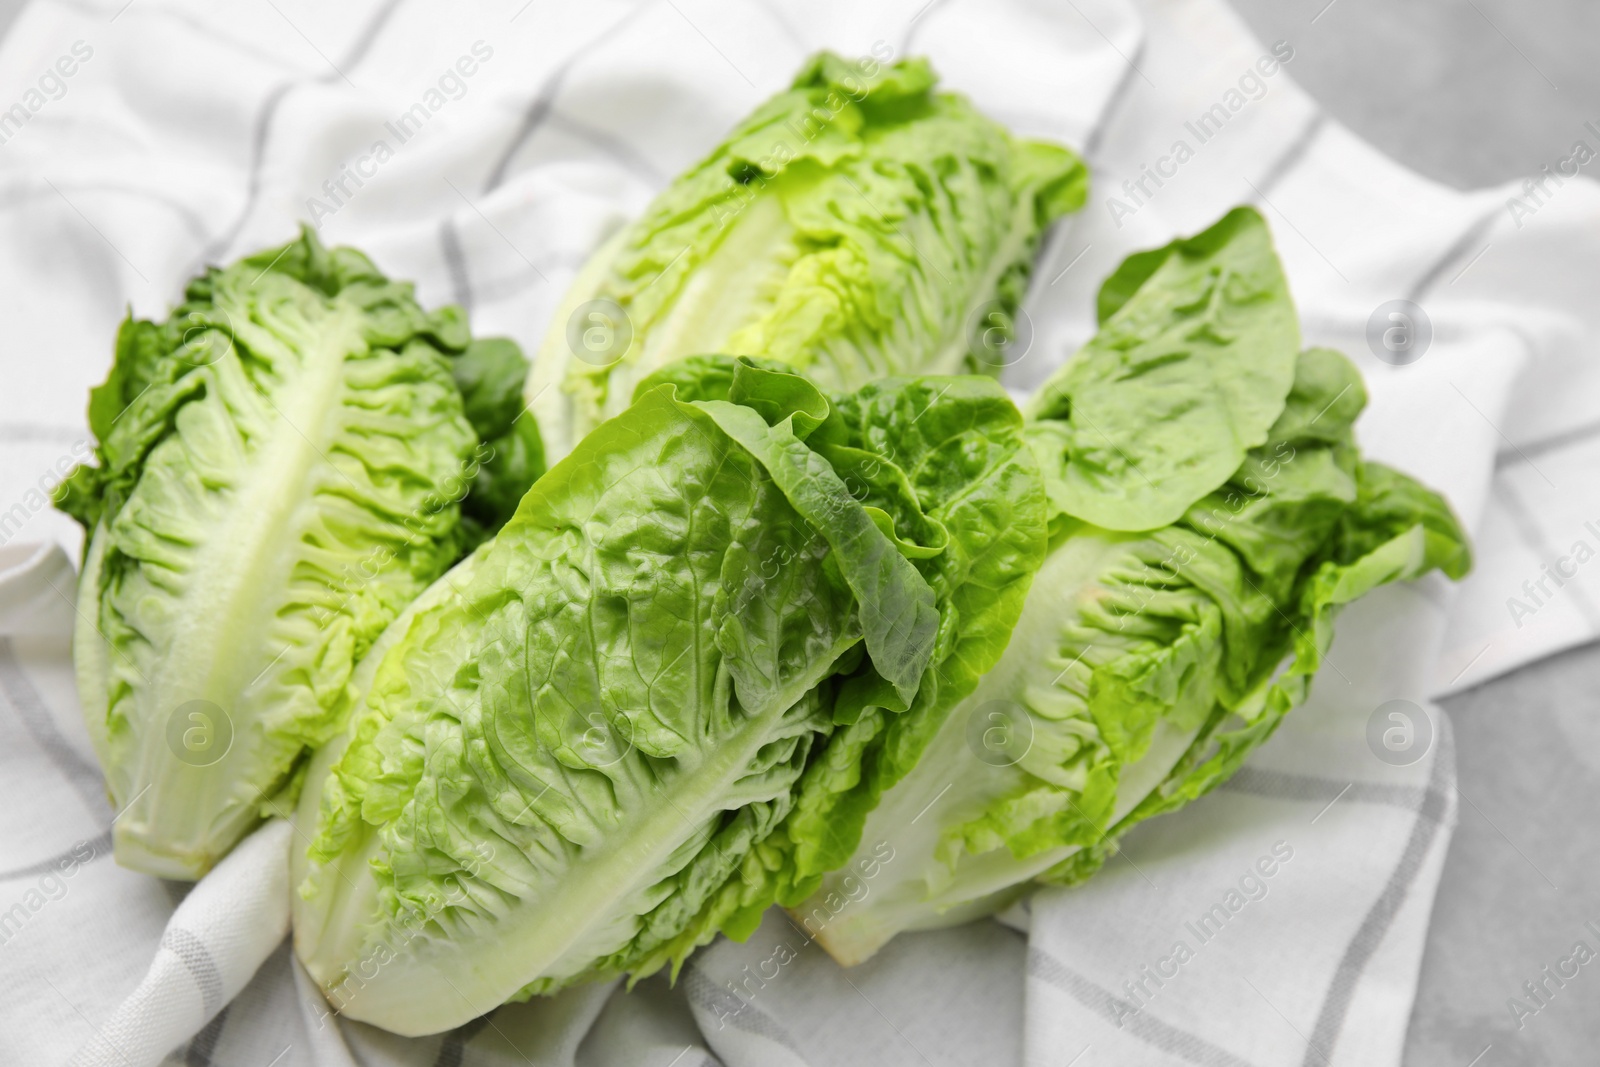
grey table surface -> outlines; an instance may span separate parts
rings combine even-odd
[[[1600,938],[1584,926],[1600,912],[1600,795],[1600,647],[1591,645],[1536,663],[1443,702],[1457,741],[1461,811],[1433,914],[1405,1051],[1406,1067],[1488,1067],[1600,1064],[1600,959],[1554,990],[1545,1007],[1519,1024],[1506,1004],[1582,940],[1600,953]],[[1574,130],[1600,114],[1600,2],[1569,0],[1231,0],[1256,34],[1265,40],[1289,39],[1296,48],[1295,76],[1335,117],[1388,155],[1434,179],[1465,190],[1524,177],[1565,154]],[[0,0],[0,36],[8,29],[25,0]]]

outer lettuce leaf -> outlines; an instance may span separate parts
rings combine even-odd
[[[1129,826],[1187,803],[1226,779],[1304,697],[1331,639],[1336,608],[1387,582],[1413,578],[1435,567],[1460,578],[1469,563],[1465,537],[1442,500],[1402,474],[1358,459],[1350,428],[1365,399],[1356,370],[1335,352],[1312,350],[1301,354],[1289,400],[1262,445],[1252,450],[1226,484],[1192,504],[1176,523],[1153,532],[1125,534],[1063,520],[1002,661],[950,717],[913,772],[887,796],[869,819],[849,872],[887,842],[894,854],[860,904],[844,905],[845,874],[834,874],[794,913],[837,959],[853,964],[901,930],[943,925],[995,911],[1035,880],[1076,882],[1097,869]],[[979,758],[970,723],[996,709],[1016,740],[997,765]]]
[[[1436,568],[1457,581],[1470,571],[1471,548],[1444,500],[1406,476],[1378,463],[1362,463],[1359,470],[1360,494],[1357,503],[1340,518],[1330,558],[1323,561],[1298,590],[1297,621],[1289,664],[1265,691],[1259,707],[1232,716],[1216,714],[1156,789],[1089,847],[1039,875],[1041,881],[1072,885],[1091,875],[1112,854],[1122,833],[1142,820],[1176,809],[1212,790],[1237,771],[1252,750],[1271,736],[1284,715],[1306,699],[1311,681],[1333,640],[1333,621],[1339,607],[1393,581],[1413,580]]]
[[[948,651],[937,657],[939,666],[905,714],[881,700],[862,698],[862,707],[836,708],[835,720],[847,724],[824,755],[806,772],[793,815],[778,844],[793,843],[792,863],[781,863],[779,899],[790,904],[804,897],[827,871],[839,866],[857,846],[864,821],[882,792],[908,773],[952,706],[968,694],[1002,654],[1043,553],[1046,505],[1036,468],[1013,457],[1008,437],[1000,448],[977,428],[1002,414],[1002,402],[994,396],[983,404],[993,413],[980,420],[963,408],[931,409],[934,382],[919,395],[888,395],[870,387],[858,394],[858,403],[841,409],[842,418],[878,452],[908,456],[911,488],[931,519],[949,532],[952,549],[921,565],[935,589],[953,591],[940,628]]]
[[[354,249],[324,249],[308,230],[298,240],[197,277],[167,321],[125,320],[108,380],[90,395],[97,465],[78,468],[58,492],[58,504],[89,529],[75,649],[80,697],[119,815],[113,834],[117,859],[126,865],[168,877],[198,878],[259,818],[263,802],[288,784],[307,751],[338,731],[355,700],[350,671],[387,624],[467,547],[459,506],[484,458],[451,372],[475,353],[458,311],[423,312],[407,284],[391,282]],[[501,381],[501,404],[521,405]]]
[[[463,522],[474,545],[490,537],[508,520],[533,482],[544,472],[546,466],[542,437],[535,417],[522,405],[521,389],[530,367],[519,346],[505,337],[473,340],[451,358],[452,375],[462,395],[465,415],[484,446],[485,459],[478,464],[474,482],[463,502]]]
[[[721,928],[739,934],[772,899],[772,881],[746,878],[762,847],[793,809],[796,781],[830,737],[843,694],[875,697],[900,710],[926,700],[951,653],[1010,623],[993,599],[1017,605],[1045,547],[1044,501],[1015,409],[995,382],[979,378],[890,380],[830,403],[803,378],[744,361],[719,371],[702,362],[700,399],[683,400],[674,381],[648,389],[622,416],[604,423],[538,481],[502,532],[397,623],[351,731],[319,759],[297,817],[311,844],[296,905],[296,949],[335,1005],[348,1015],[409,1035],[452,1027],[507,999],[623,972],[638,977],[682,957]],[[935,495],[880,496],[847,480],[870,460],[881,484],[917,486],[932,477],[952,499],[1007,499],[1016,480],[1034,486],[990,528],[943,531]],[[858,431],[850,414],[875,403],[904,426],[880,441]],[[980,572],[994,591],[978,592],[972,547],[991,539],[1017,544],[1034,539]],[[976,606],[969,639],[957,604]],[[842,474],[830,455],[856,462]]]
[[[1107,529],[1145,531],[1175,522],[1194,500],[1220,486],[1239,468],[1249,450],[1262,444],[1283,407],[1294,377],[1299,323],[1265,223],[1254,209],[1241,206],[1201,234],[1131,257],[1104,284],[1100,296],[1101,329],[1037,393],[1027,408],[1053,502],[1060,511]]]
[[[1032,407],[1045,413],[1026,428],[1030,443],[1040,460],[1058,527],[1082,525],[1089,516],[1108,516],[1114,528],[1142,529],[1167,524],[1187,506],[1221,485],[1245,458],[1238,423],[1261,423],[1245,435],[1255,446],[1265,443],[1271,423],[1284,409],[1293,384],[1298,326],[1264,222],[1251,210],[1242,208],[1197,237],[1134,258],[1108,281],[1101,305],[1106,321],[1100,333],[1045,385]],[[817,889],[823,874],[879,842],[861,838],[866,820],[884,792],[911,771],[945,721],[943,714],[892,717],[877,713],[850,722],[806,776],[795,812],[774,842],[788,843],[794,855],[771,859],[782,902],[794,907]],[[982,662],[949,678],[948,693],[964,698],[998,656],[1009,634],[1003,632]],[[1107,730],[1147,736],[1151,725],[1106,715]],[[1134,564],[1145,567],[1187,546],[1156,543]],[[1237,565],[1224,551],[1214,563],[1216,588]],[[1049,579],[1052,586],[1072,590],[1081,576],[1070,573]],[[1121,465],[1094,473],[1107,447]],[[1249,602],[1251,618],[1270,616],[1269,604]],[[1148,638],[1156,649],[1172,635],[1164,631]],[[1228,676],[1236,681],[1243,671],[1236,666]],[[1219,452],[1228,466],[1216,472]],[[1184,424],[1177,433],[1164,419]],[[1087,444],[1092,429],[1100,444]]]
[[[856,500],[826,458],[806,446],[795,425],[800,416],[813,417],[803,409],[769,426],[758,409],[714,400],[704,405],[723,432],[741,445],[759,462],[800,516],[821,532],[834,553],[834,562],[857,601],[864,644],[876,674],[890,682],[902,701],[909,701],[917,691],[930,660],[939,619],[933,591],[865,507]],[[822,406],[810,429],[825,419],[827,410],[820,393],[813,393]]]
[[[869,664],[842,671],[833,706],[834,734],[804,770],[789,802],[791,814],[754,847],[676,938],[664,944],[651,963],[681,965],[689,951],[721,931],[738,938],[754,930],[770,903],[800,901],[831,870],[849,857],[880,794],[909,771],[950,710],[1000,658],[1044,551],[1047,503],[1014,409],[989,381],[982,378],[927,379],[904,383],[884,380],[836,402],[834,416],[809,438],[868,507],[891,517],[898,542],[934,588],[941,608],[938,645],[921,687],[908,703]]]
[[[681,358],[707,352],[765,356],[800,369],[826,390],[851,390],[884,375],[957,372],[968,368],[968,324],[981,309],[985,325],[1007,329],[1026,288],[1033,250],[1050,220],[1083,205],[1088,173],[1074,154],[1056,146],[1014,138],[957,95],[934,92],[935,75],[920,58],[885,66],[869,58],[854,63],[824,52],[807,63],[789,88],[760,106],[725,142],[661,193],[642,218],[609,241],[585,268],[552,321],[526,388],[554,459],[564,455],[596,425],[627,407],[641,379]]]

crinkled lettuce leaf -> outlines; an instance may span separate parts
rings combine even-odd
[[[797,784],[815,759],[826,758],[840,722],[936,710],[949,697],[942,674],[976,671],[997,655],[1046,545],[1045,497],[1016,410],[997,383],[982,377],[891,379],[830,399],[802,376],[751,360],[723,361],[648,388],[536,482],[510,523],[397,621],[347,735],[320,754],[296,818],[311,844],[297,871],[296,947],[304,963],[342,1013],[406,1034],[437,1032],[509,999],[619,973],[638,977],[682,958],[721,929],[738,934],[774,899],[774,879],[756,876],[766,843],[796,807]]]
[[[686,928],[652,962],[672,961],[675,975],[690,950],[720,931],[737,938],[749,935],[770,903],[800,900],[850,854],[879,795],[908,772],[949,711],[1001,656],[1045,548],[1047,503],[1040,478],[1023,443],[1015,409],[985,378],[928,379],[875,383],[849,397],[836,398],[834,416],[810,438],[866,506],[891,518],[897,542],[937,593],[940,620],[935,657],[914,697],[908,701],[869,663],[841,670],[833,702],[833,734],[796,780],[787,817],[754,846]]]
[[[1059,146],[1016,138],[977,112],[963,96],[934,92],[936,76],[921,58],[888,65],[822,53],[806,63],[789,88],[762,104],[708,156],[674,181],[636,222],[611,239],[584,268],[550,326],[526,387],[553,459],[566,454],[592,427],[628,407],[641,380],[678,359],[706,352],[762,356],[798,368],[826,390],[848,391],[885,375],[958,372],[970,368],[968,332],[973,322],[1004,332],[1025,293],[1034,249],[1047,223],[1084,203],[1088,173],[1076,156]]]
[[[1109,530],[1148,530],[1175,522],[1194,499],[1220,486],[1263,441],[1282,409],[1296,373],[1299,323],[1265,222],[1253,208],[1240,207],[1200,234],[1131,257],[1103,284],[1099,297],[1100,329],[1036,392],[1027,409],[1054,505],[1062,512]]]
[[[1236,772],[1251,752],[1271,735],[1286,713],[1305,701],[1312,680],[1333,640],[1333,622],[1339,608],[1389,582],[1413,580],[1435,569],[1458,581],[1470,571],[1471,555],[1468,540],[1444,500],[1404,474],[1380,464],[1361,461],[1357,470],[1357,502],[1340,516],[1323,558],[1299,585],[1291,601],[1294,623],[1287,666],[1263,690],[1259,703],[1253,701],[1241,711],[1219,708],[1156,787],[1094,842],[1038,875],[1040,881],[1072,885],[1091,875],[1114,853],[1119,836],[1140,821],[1175,809],[1209,792]]]
[[[500,423],[519,410],[522,357],[511,342],[473,342],[457,309],[425,312],[408,284],[389,280],[353,248],[324,249],[309,229],[298,240],[201,274],[164,322],[127,318],[119,331],[111,372],[89,401],[95,463],[77,468],[58,491],[57,503],[88,530],[74,651],[80,697],[118,815],[113,842],[120,863],[166,877],[198,878],[260,818],[262,805],[288,784],[309,750],[336,732],[356,700],[350,672],[390,621],[469,546],[474,533],[461,522],[462,500],[492,466],[508,481],[526,481],[535,463],[491,455],[473,427]],[[504,368],[465,408],[456,375],[492,361]],[[485,528],[498,524],[494,504],[479,502]]]
[[[1224,781],[1301,701],[1331,642],[1337,608],[1386,583],[1415,578],[1434,568],[1459,579],[1471,564],[1466,538],[1445,501],[1398,471],[1360,459],[1351,428],[1367,397],[1350,361],[1328,349],[1300,352],[1273,423],[1219,486],[1195,489],[1175,522],[1150,530],[1109,530],[1071,512],[1055,514],[1051,544],[1003,658],[947,718],[912,771],[884,795],[865,823],[852,857],[791,911],[841,963],[860,962],[898,932],[959,922],[996,911],[1037,881],[1074,882],[1094,873],[1129,826],[1187,803]],[[851,879],[868,864],[875,873],[868,894],[850,893]],[[1142,299],[1134,292],[1115,295],[1126,308]],[[1211,403],[1233,405],[1224,393],[1210,392]],[[1146,284],[1159,284],[1159,270],[1145,270]],[[1102,488],[1120,505],[1119,488]]]
[[[464,413],[483,445],[472,485],[462,502],[463,524],[470,542],[475,545],[490,537],[509,519],[534,481],[544,472],[546,464],[542,436],[535,417],[523,404],[520,393],[530,366],[517,343],[505,338],[469,339],[463,349],[450,353],[452,375],[462,395]]]

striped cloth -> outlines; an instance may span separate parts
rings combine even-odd
[[[0,305],[10,340],[0,416],[0,1063],[154,1064],[294,1065],[557,1064],[1236,1064],[1377,1065],[1398,1063],[1430,909],[1458,804],[1448,724],[1427,699],[1593,636],[1600,619],[1600,485],[1584,475],[1600,457],[1595,231],[1600,199],[1582,178],[1466,195],[1441,188],[1385,160],[1325,115],[1293,84],[1294,42],[1254,42],[1219,0],[908,0],[887,4],[638,0],[558,5],[510,0],[431,7],[415,0],[205,6],[196,0],[37,0],[11,30],[0,61]],[[1125,853],[1083,888],[1040,892],[999,920],[900,938],[862,967],[840,970],[777,912],[746,944],[718,943],[696,957],[675,988],[653,978],[629,993],[604,985],[499,1010],[451,1034],[409,1041],[333,1018],[283,943],[282,825],[269,825],[195,889],[126,872],[108,860],[111,820],[74,700],[68,651],[75,528],[49,509],[44,491],[87,450],[83,398],[103,374],[123,309],[160,315],[195,269],[288,238],[297,219],[314,217],[326,240],[361,245],[391,274],[415,279],[424,303],[461,302],[481,333],[508,333],[530,347],[587,252],[819,48],[931,55],[947,83],[1020,132],[1084,146],[1097,181],[1090,206],[1052,233],[1028,305],[1035,339],[1008,382],[1026,390],[1090,334],[1094,286],[1127,253],[1203,227],[1237,201],[1259,203],[1275,230],[1311,342],[1336,345],[1362,362],[1373,401],[1359,428],[1365,450],[1440,487],[1478,532],[1480,569],[1459,591],[1438,579],[1382,591],[1348,611],[1311,702],[1220,792],[1131,836]],[[1378,760],[1368,732],[1395,700],[1409,701],[1421,758],[1403,767]],[[1431,335],[1401,354],[1380,344],[1392,300],[1425,308]]]

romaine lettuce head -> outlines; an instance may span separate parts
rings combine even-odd
[[[1014,138],[959,95],[934,92],[935,75],[921,58],[886,66],[822,53],[806,64],[789,89],[768,100],[707,157],[662,192],[639,220],[614,236],[584,268],[550,326],[526,387],[553,459],[566,454],[591,428],[630,405],[638,382],[678,358],[710,352],[761,356],[793,365],[827,390],[852,390],[872,379],[895,374],[950,373],[971,368],[969,332],[992,362],[1026,288],[1034,248],[1045,225],[1085,201],[1088,173],[1076,156],[1059,146]]]
[[[888,379],[831,401],[803,377],[754,360],[695,360],[644,388],[634,406],[600,426],[537,482],[502,532],[416,602],[369,658],[370,694],[346,736],[319,753],[295,819],[311,848],[296,860],[295,948],[338,1011],[406,1035],[443,1031],[511,999],[624,972],[638,978],[682,959],[720,930],[747,932],[774,898],[758,848],[791,811],[795,784],[809,762],[827,758],[836,729],[873,706],[914,710],[936,700],[944,673],[981,673],[998,655],[1046,547],[1046,499],[1017,411],[996,382],[979,376]]]
[[[56,502],[89,532],[73,650],[80,698],[118,816],[113,827],[115,855],[122,864],[169,878],[198,878],[261,818],[262,805],[290,783],[307,752],[337,731],[355,701],[351,669],[396,614],[511,509],[476,492],[490,470],[503,482],[529,483],[538,469],[537,450],[506,455],[481,446],[479,433],[516,436],[522,356],[510,342],[473,342],[457,308],[424,313],[407,284],[392,282],[352,248],[324,249],[308,230],[298,240],[200,275],[166,321],[125,320],[108,380],[90,394],[90,425],[98,441],[94,466],[80,466],[59,488]],[[477,410],[467,411],[455,376],[482,381]],[[480,517],[472,530],[461,522],[463,496]]]
[[[1040,413],[1025,431],[1038,460],[1057,525],[1083,522],[1083,513],[1099,514],[1118,529],[1162,526],[1176,499],[1186,505],[1221,485],[1251,447],[1262,444],[1293,383],[1298,332],[1286,284],[1263,219],[1251,209],[1241,207],[1202,234],[1132,258],[1107,281],[1101,299],[1102,329],[1044,385],[1030,407]],[[861,848],[871,849],[885,842],[862,834],[879,799],[910,772],[945,722],[946,711],[972,691],[984,669],[960,670],[959,662],[940,674],[941,699],[909,716],[872,700],[832,740],[826,758],[812,762],[799,784],[793,813],[759,850],[778,901],[797,907],[822,885],[823,875],[842,866]],[[1010,631],[996,631],[994,651],[1003,650]],[[1216,470],[1217,455],[1232,465]],[[1169,420],[1183,424],[1175,434]]]
[[[1174,470],[1190,470],[1195,488],[1177,521],[1149,530],[1112,530],[1057,510],[1050,547],[1002,660],[946,719],[910,772],[885,792],[857,838],[854,854],[791,912],[842,964],[861,962],[898,932],[953,924],[1000,910],[1037,880],[1071,883],[1093,874],[1131,825],[1187,803],[1225,780],[1303,698],[1330,644],[1336,609],[1383,583],[1411,579],[1435,568],[1459,579],[1471,564],[1466,538],[1444,501],[1403,474],[1360,458],[1350,427],[1366,402],[1359,372],[1338,352],[1314,348],[1297,356],[1290,390],[1270,427],[1220,486],[1175,457],[1172,437],[1126,437],[1124,462],[1107,480],[1078,483],[1094,514],[1124,514],[1129,501],[1155,499]],[[1214,386],[1213,377],[1237,373],[1225,357],[1187,386],[1194,403],[1252,412],[1266,404]],[[1066,434],[1035,422],[1047,466]],[[1273,376],[1255,373],[1261,392],[1277,392]],[[1245,341],[1256,332],[1241,322],[1230,335]],[[1143,387],[1135,374],[1120,380],[1130,394]],[[1171,301],[1175,318],[1192,310]]]

